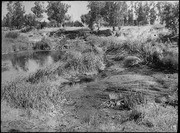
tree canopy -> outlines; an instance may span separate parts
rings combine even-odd
[[[139,1],[133,2],[133,1],[129,3],[128,5],[126,1],[107,1],[109,2],[90,1],[87,6],[89,10],[88,14],[83,14],[81,17],[81,21],[86,24],[92,29],[93,23],[97,23],[100,27],[102,23],[106,23],[110,26],[115,27],[115,26],[128,25],[139,25],[154,24],[157,19],[159,20],[162,25],[163,21],[166,25],[166,27],[177,30],[177,26],[175,26],[179,24],[179,2],[174,3],[164,2],[156,2],[152,1],[152,2],[147,1],[145,2]]]
[[[51,20],[55,20],[59,23],[61,24],[65,21],[66,15],[67,12],[70,7],[70,5],[63,3],[59,1],[48,1],[48,4],[46,12],[48,16],[48,19]]]
[[[40,2],[41,1],[36,1],[34,2],[35,6],[31,8],[31,10],[36,16],[38,18],[42,17],[42,13],[44,12],[44,8]]]

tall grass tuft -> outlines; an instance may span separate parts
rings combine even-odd
[[[64,65],[63,69],[66,70],[70,70],[77,71],[79,73],[83,73],[96,71],[104,69],[105,66],[104,65],[103,58],[99,55],[98,55],[93,52],[86,52],[82,53],[74,50],[69,50],[71,51],[67,51],[62,60],[63,60],[65,65]]]
[[[173,70],[178,71],[178,53],[177,53],[173,51],[167,51],[162,59],[162,63],[165,69],[166,68],[168,70]]]
[[[5,34],[5,36],[6,38],[10,38],[15,39],[20,35],[19,32],[9,32]]]
[[[15,82],[15,81],[4,86],[3,89],[3,94],[0,96],[2,97],[1,99],[5,100],[13,106],[17,107],[18,108],[22,108],[26,109],[28,108],[37,109],[41,111],[48,111],[48,109],[49,109],[57,103],[59,97],[59,93],[60,93],[57,88],[51,86],[47,83],[46,82],[42,83],[41,82],[37,84],[31,84],[23,80],[20,82]]]
[[[51,41],[48,39],[44,37],[44,38],[41,39],[41,41],[36,42],[33,47],[34,50],[51,50]]]
[[[137,107],[137,105],[145,104],[146,102],[145,94],[144,94],[141,92],[136,92],[128,91],[127,94],[124,95],[124,106],[132,110],[135,110]]]

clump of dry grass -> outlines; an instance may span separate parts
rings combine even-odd
[[[173,129],[174,124],[176,127],[177,125],[178,119],[177,115],[177,110],[171,106],[164,107],[159,104],[151,102],[147,102],[149,103],[142,105],[144,106],[138,106],[137,110],[143,113],[144,114],[144,118],[142,120],[142,124],[145,124],[146,121],[148,121],[152,123],[154,129],[152,130],[159,132],[166,131],[171,132],[175,132],[178,130]]]
[[[164,52],[164,57],[162,59],[162,63],[166,69],[171,70],[171,69],[174,70],[178,71],[178,53],[176,51],[170,50],[172,51],[167,50],[165,54]]]
[[[46,111],[56,104],[58,100],[60,94],[59,90],[55,87],[52,86],[45,82],[40,82],[37,84],[32,84],[27,82],[23,79],[21,80],[17,79],[17,80],[7,84],[3,86],[3,94],[1,95],[1,99],[4,100],[5,100],[13,106],[20,108],[29,109],[27,108],[37,109],[41,111]]]
[[[123,95],[124,99],[123,97],[124,101],[124,106],[125,106],[130,109],[133,110],[137,108],[137,105],[144,104],[146,103],[146,100],[145,95],[141,92],[136,92],[128,91],[127,93]]]
[[[103,60],[103,58],[99,55],[97,55],[93,52],[88,52],[82,53],[77,51],[71,50],[69,52],[68,50],[62,59],[63,60],[65,65],[64,66],[62,69],[70,71],[69,70],[77,71],[75,72],[82,73],[91,72],[101,70],[103,70],[105,66]]]

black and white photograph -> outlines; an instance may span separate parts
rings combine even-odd
[[[178,132],[178,59],[179,51],[178,47],[179,39],[179,1],[2,1],[1,4],[1,132]]]

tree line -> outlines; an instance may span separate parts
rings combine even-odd
[[[140,25],[145,25],[149,24],[153,25],[154,24],[156,20],[158,20],[160,24],[165,24],[166,27],[172,29],[176,32],[178,32],[179,26],[179,2],[169,3],[171,2],[161,1],[156,2],[152,1],[143,1],[145,2],[139,1],[133,1],[129,2],[129,4],[125,1],[110,1],[106,2],[102,1],[89,1],[87,6],[89,10],[90,11],[86,14],[81,15],[81,21],[87,25],[91,29],[93,29],[93,24],[97,23],[97,25],[99,29],[102,25],[107,26],[112,26],[114,30],[115,28],[113,27],[119,26]]]
[[[165,24],[166,27],[172,29],[175,33],[179,32],[179,2],[169,3],[171,2],[161,1],[156,2],[152,1],[131,1],[128,5],[127,1],[88,1],[88,5],[89,13],[81,15],[81,19],[82,23],[86,24],[91,29],[93,29],[93,25],[96,23],[99,29],[102,25],[105,26],[112,26],[114,30],[116,26],[142,25],[154,24],[157,18],[160,24]],[[62,24],[67,23],[74,26],[70,21],[71,17],[66,14],[71,6],[60,1],[47,1],[48,3],[46,9],[43,5],[43,1],[35,1],[35,6],[30,9],[34,13],[25,14],[25,10],[23,5],[21,1],[9,1],[7,4],[7,8],[8,12],[4,18],[3,17],[2,26],[19,29],[25,26],[37,26],[37,18],[41,18],[43,13],[47,13],[48,18],[53,25],[64,25]],[[83,25],[77,22],[76,22],[77,25]]]
[[[59,1],[48,1],[47,0],[48,4],[46,8],[43,6],[43,2],[45,1],[36,1],[34,2],[35,6],[31,8],[31,11],[34,13],[25,14],[25,9],[21,1],[11,1],[7,3],[7,10],[8,12],[2,21],[2,26],[12,28],[20,29],[25,26],[37,26],[38,24],[38,17],[39,19],[43,17],[42,13],[47,13],[48,17],[48,20],[53,23],[56,23],[56,25],[61,24],[67,20],[70,20],[70,16],[66,15],[67,12],[70,7],[70,5],[63,3]]]

